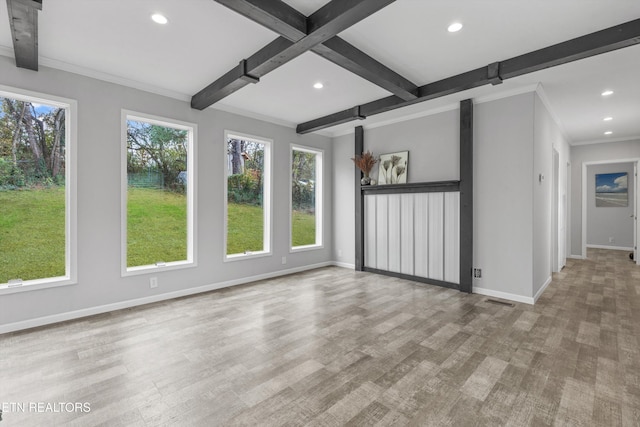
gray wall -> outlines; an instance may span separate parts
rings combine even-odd
[[[474,281],[474,287],[528,298],[532,298],[533,220],[533,163],[534,93],[525,94],[476,105],[475,111],[474,162],[474,264],[482,269],[483,279]]]
[[[458,141],[459,127],[459,110],[453,110],[434,115],[365,130],[365,150],[370,150],[376,155],[400,151],[409,150],[408,182],[423,182],[459,179],[459,145]],[[371,177],[378,179],[378,165],[376,163],[375,172]]]
[[[627,160],[640,158],[640,140],[631,140],[631,141],[584,145],[574,145],[571,149],[571,247],[571,254],[578,257],[582,255],[582,165],[586,162]]]
[[[334,187],[332,192],[333,196],[333,228],[334,258],[337,262],[353,268],[355,267],[355,197],[354,182],[355,178],[354,165],[351,159],[354,155],[354,134],[349,134],[333,139],[333,149]],[[368,132],[365,132],[366,141]]]
[[[365,130],[364,135],[364,149],[372,151],[375,156],[396,151],[409,151],[408,182],[422,182],[459,179],[459,145],[458,140],[459,126],[458,122],[459,110],[453,110],[434,115]],[[354,165],[350,159],[354,156],[354,133],[333,138],[333,159],[335,186],[333,190],[334,204],[334,231],[333,235],[335,247],[334,257],[340,263],[353,266],[355,261],[354,224]],[[378,180],[378,163],[372,172],[371,177]]]
[[[317,135],[300,136],[292,129],[212,109],[201,111],[193,110],[186,102],[70,73],[43,67],[37,72],[18,69],[10,58],[0,57],[0,85],[28,90],[77,100],[78,104],[78,211],[78,285],[0,295],[0,327],[7,324],[145,298],[164,293],[179,292],[193,288],[332,261],[332,162],[325,161],[324,249],[289,254],[289,185],[288,160],[290,143],[323,148],[327,159],[333,158],[331,139]],[[197,159],[197,241],[196,254],[198,263],[197,267],[121,278],[120,213],[120,192],[121,108],[198,124]],[[223,263],[223,200],[223,195],[224,129],[274,139],[273,256]],[[159,277],[158,289],[149,289],[150,275]],[[281,265],[281,256],[287,256],[287,265]]]
[[[553,250],[551,248],[559,242],[559,251],[565,248],[566,236],[566,218],[567,172],[566,165],[569,160],[569,147],[560,129],[554,120],[537,92],[534,97],[535,101],[533,139],[533,172],[532,176],[533,190],[533,296],[537,295],[546,283],[551,280]],[[559,153],[559,174],[557,182],[553,181],[553,149]],[[554,202],[558,204],[558,217],[554,223],[552,216]],[[553,185],[558,187],[558,200],[553,200]],[[559,266],[564,265],[564,257],[561,253],[557,255],[563,259],[558,261]],[[553,232],[554,224],[557,228],[555,236]],[[552,241],[557,234],[558,242]],[[545,177],[541,182],[540,173]]]
[[[483,269],[483,279],[473,281],[474,291],[530,302],[551,276],[551,186],[552,146],[560,152],[561,164],[568,162],[569,148],[558,127],[536,93],[533,92],[474,105],[474,265]],[[382,127],[366,129],[364,134],[365,150],[373,150],[375,154],[409,149],[409,182],[415,182],[459,179],[458,109]],[[353,156],[354,138],[352,134],[334,138],[334,241],[337,259],[342,262],[354,264],[354,168],[349,158]],[[560,185],[566,186],[566,167],[561,169]],[[538,173],[545,173],[546,180],[538,183]]]
[[[619,163],[615,164],[592,165],[587,167],[587,245],[606,246],[610,247],[629,248],[633,250],[634,241],[633,236],[634,226],[632,217],[634,212],[633,204],[635,191],[634,168],[634,163]],[[625,171],[628,175],[628,198],[629,202],[627,207],[595,207],[595,174],[616,173]]]

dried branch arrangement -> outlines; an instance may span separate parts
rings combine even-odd
[[[377,162],[377,160],[370,151],[366,151],[361,155],[357,155],[353,158],[351,158],[356,166],[363,172],[365,176],[369,176],[370,173],[373,167]]]

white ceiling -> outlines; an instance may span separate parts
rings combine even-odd
[[[43,10],[39,14],[39,51],[41,64],[90,75],[187,100],[194,94],[275,38],[276,34],[210,0],[44,0]],[[618,24],[640,18],[640,0],[604,0],[398,0],[339,35],[344,39],[418,85],[424,84]],[[541,83],[553,112],[571,141],[577,143],[640,138],[640,45],[505,81],[503,85],[483,87],[327,129],[325,133],[334,135],[348,132],[355,125],[374,126],[408,115],[418,115],[449,108],[464,98],[487,99],[527,90]],[[306,53],[262,78],[258,84],[247,86],[212,107],[238,112],[291,126],[389,95],[386,91],[311,53]],[[0,3],[0,54],[13,55],[5,1]],[[284,0],[308,16],[328,1],[322,0]],[[170,21],[165,27],[155,24],[148,18],[155,12],[162,12]],[[459,33],[448,33],[445,28],[456,19],[465,25]],[[599,94],[608,87],[616,93],[605,100]],[[315,81],[322,81],[326,87],[320,91],[311,87]],[[601,121],[606,116],[615,117],[610,123]],[[604,130],[613,130],[612,136],[604,136]]]

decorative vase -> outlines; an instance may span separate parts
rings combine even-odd
[[[365,175],[361,180],[361,185],[370,185],[371,183],[371,178],[367,175]]]

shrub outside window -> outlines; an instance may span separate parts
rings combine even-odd
[[[291,171],[290,199],[291,207],[290,215],[291,233],[290,243],[292,251],[318,248],[322,246],[322,232],[323,228],[322,215],[322,189],[323,183],[322,169],[323,151],[315,149],[292,145],[290,157]]]
[[[271,255],[271,140],[227,131],[225,135],[225,204],[225,260],[243,259],[247,257]]]
[[[75,130],[74,132],[76,102],[32,93],[17,93],[0,91],[0,290],[4,293],[74,283],[76,272],[76,256],[75,239],[76,229]]]
[[[194,167],[193,163],[195,125],[137,113],[123,112],[124,129],[123,142],[123,274],[145,271],[155,268],[170,268],[194,264]]]

